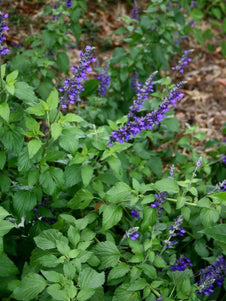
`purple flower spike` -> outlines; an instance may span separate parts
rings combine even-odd
[[[222,158],[222,162],[226,165],[226,155],[223,154],[221,157]]]
[[[90,72],[93,70],[90,66],[91,62],[95,62],[97,60],[92,56],[94,49],[94,47],[88,46],[86,46],[85,51],[86,52],[82,53],[80,61],[78,66],[72,66],[71,69],[73,71],[73,75],[74,75],[72,79],[66,79],[64,82],[64,86],[59,89],[59,92],[63,92],[65,94],[59,98],[59,102],[62,104],[62,108],[66,108],[68,103],[73,104],[76,102],[81,101],[80,96],[81,92],[84,91],[83,83],[87,78],[86,73]]]
[[[167,196],[167,194],[163,192],[159,193],[161,194],[156,194],[154,195],[156,198],[152,204],[151,202],[150,206],[153,208],[156,208],[157,209],[159,214],[162,213],[160,212],[164,210],[163,209],[162,204],[166,201],[165,199]]]
[[[136,209],[132,209],[134,210],[131,210],[131,214],[132,218],[135,218],[140,219],[140,215],[138,213]]]
[[[178,101],[183,97],[183,93],[179,92],[179,89],[183,86],[185,82],[181,82],[176,84],[166,97],[163,99],[163,103],[159,105],[158,110],[153,110],[144,116],[140,117],[134,114],[130,115],[130,112],[128,116],[134,119],[133,121],[129,121],[123,126],[120,129],[113,131],[110,137],[110,141],[109,146],[112,146],[115,141],[122,143],[130,140],[131,136],[136,137],[137,134],[145,130],[152,130],[156,124],[157,125],[166,117],[165,113],[170,110],[170,105],[176,106],[176,102]],[[135,111],[135,105],[129,111]],[[138,112],[140,109],[140,102],[138,102]],[[148,79],[150,80],[150,76]]]
[[[67,6],[70,7],[72,6],[72,0],[67,0],[66,3]]]
[[[170,267],[170,270],[177,271],[184,271],[187,267],[191,267],[193,266],[189,258],[184,256],[182,256],[178,259],[177,259],[175,264]]]
[[[5,36],[3,32],[3,31],[7,31],[9,29],[5,23],[4,24],[4,19],[8,18],[8,13],[2,14],[0,11],[0,44],[2,44],[4,40],[6,40]],[[9,52],[9,49],[8,48],[1,45],[0,46],[0,55],[3,55]]]
[[[205,269],[201,269],[200,272],[200,279],[197,283],[198,287],[197,293],[199,296],[202,292],[203,293],[207,296],[214,292],[214,283],[218,286],[222,286],[223,285],[226,274],[226,262],[222,255],[216,260],[216,262],[211,265],[207,266]]]
[[[98,90],[100,93],[100,95],[101,97],[107,93],[107,89],[110,85],[110,76],[107,69],[105,68],[101,71],[103,72],[98,72],[97,74],[97,78],[100,82],[100,86],[99,86]]]
[[[188,61],[189,62],[192,60],[189,57],[189,55],[194,51],[192,50],[185,50],[184,53],[179,61],[178,65],[174,67],[172,67],[172,70],[179,71],[182,73],[184,72],[184,67],[188,65]]]
[[[183,235],[187,232],[183,229],[182,225],[183,221],[183,215],[180,215],[178,218],[174,219],[174,224],[169,227],[170,228],[169,233],[169,237],[168,239],[163,241],[166,246],[166,248],[170,248],[173,244],[177,244],[178,242],[175,240],[171,241],[172,238],[178,236],[185,236]]]
[[[130,237],[132,240],[136,240],[139,236],[140,235],[136,232],[134,232],[134,233],[130,235]]]

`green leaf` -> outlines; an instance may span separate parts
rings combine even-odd
[[[157,181],[155,184],[156,190],[157,188],[160,192],[164,192],[165,191],[169,193],[177,193],[179,192],[179,188],[177,183],[174,179],[170,178],[164,178],[164,179]]]
[[[9,277],[15,275],[17,275],[19,272],[16,266],[15,265],[8,257],[4,252],[0,257],[0,275],[2,280],[5,277]]]
[[[65,256],[69,256],[70,248],[65,242],[61,241],[57,241],[56,244],[58,250],[61,254]]]
[[[77,183],[81,182],[81,167],[78,165],[70,165],[72,166],[67,166],[65,169],[65,182],[66,188],[71,187],[74,185],[79,184]]]
[[[55,89],[51,91],[46,101],[48,105],[50,110],[56,109],[57,108],[59,103],[58,100],[59,97],[58,93],[59,92]]]
[[[45,45],[48,49],[52,48],[55,43],[56,43],[57,39],[57,33],[56,31],[44,30],[43,29],[42,34],[43,41]]]
[[[51,123],[51,134],[54,142],[61,134],[62,132],[62,127],[61,125],[57,123],[53,123],[52,125]]]
[[[34,88],[28,85],[27,83],[23,82],[16,82],[15,85],[15,96],[21,100],[22,100],[29,104],[35,104],[36,100],[37,102],[37,97],[36,97],[34,92]]]
[[[141,229],[144,231],[145,231],[149,228],[147,227],[153,226],[156,222],[158,218],[158,211],[150,206],[145,206],[143,210],[143,217],[141,225]]]
[[[7,192],[9,190],[11,183],[11,181],[9,177],[5,174],[0,174],[0,187],[2,191],[3,192]]]
[[[43,277],[40,275],[34,273],[30,273],[26,275],[22,280],[19,287],[16,288],[13,293],[14,298],[16,298],[16,300],[21,300],[28,301],[33,299],[34,300],[45,288],[47,284]]]
[[[226,244],[226,224],[218,224],[218,225],[204,229],[198,232],[203,233],[222,243]]]
[[[144,289],[144,287],[145,287],[147,283],[145,279],[143,278],[139,278],[141,279],[138,279],[134,281],[132,281],[132,283],[128,289],[128,291],[135,291]]]
[[[79,275],[78,281],[78,285],[79,285],[81,289],[86,288],[96,288],[100,287],[104,284],[105,280],[105,276],[104,272],[100,273],[97,272],[93,269],[89,267],[87,267],[83,269]]]
[[[109,229],[115,225],[118,224],[122,217],[123,213],[122,208],[116,205],[112,204],[110,205],[105,205],[101,206],[101,210],[103,211],[103,215],[102,230],[105,231],[108,229]]]
[[[153,262],[154,266],[155,266],[159,268],[163,268],[166,267],[166,264],[163,258],[159,256],[155,256],[154,263]]]
[[[118,263],[113,269],[112,268],[108,276],[108,281],[110,281],[114,279],[120,278],[124,276],[128,273],[130,269],[129,265],[123,262]]]
[[[65,264],[64,262],[63,268],[64,274],[66,278],[73,280],[75,276],[76,272],[76,268],[73,264],[72,262],[66,262]]]
[[[111,157],[107,159],[109,165],[113,173],[118,180],[122,180],[123,174],[122,164],[120,159],[113,157]]]
[[[8,85],[11,85],[15,83],[15,81],[18,76],[18,70],[16,70],[12,72],[6,76],[6,81]]]
[[[3,79],[5,75],[6,68],[6,64],[2,64],[1,67],[1,78]]]
[[[41,234],[35,237],[34,240],[38,248],[39,248],[43,250],[53,249],[56,248],[56,243],[58,240],[62,240],[63,236],[58,230],[53,229],[49,229],[41,232]]]
[[[42,184],[45,193],[52,195],[58,186],[60,189],[64,183],[64,175],[63,171],[59,168],[54,167],[50,167],[49,170],[47,170],[42,173],[41,174],[39,179],[41,186]]]
[[[9,122],[10,111],[9,107],[7,103],[4,103],[0,104],[0,116],[7,122]]]
[[[224,39],[221,43],[221,51],[224,58],[226,57],[226,42]]]
[[[87,207],[90,203],[93,198],[93,196],[89,190],[87,189],[80,189],[75,195],[68,203],[68,207],[72,209],[83,209]]]
[[[61,120],[62,124],[66,124],[72,122],[78,122],[78,123],[84,120],[83,119],[83,118],[78,115],[77,115],[73,113],[67,113],[64,117],[63,115],[62,122]]]
[[[59,139],[59,145],[66,151],[73,154],[77,151],[79,145],[79,141],[77,137],[76,139],[76,128],[72,127],[70,128],[66,128],[62,130],[62,133]]]
[[[200,215],[201,221],[205,228],[207,228],[215,225],[219,218],[219,212],[215,209],[203,208],[201,211]]]
[[[28,149],[29,159],[33,158],[36,153],[38,152],[42,145],[41,141],[37,139],[31,139],[33,140],[29,141],[28,145]]]
[[[94,171],[92,166],[90,165],[86,165],[82,167],[81,170],[81,176],[83,183],[85,187],[89,184],[92,178],[93,174]]]
[[[0,151],[0,169],[2,170],[3,169],[6,162],[6,155],[4,151]]]
[[[20,190],[16,192],[13,197],[13,206],[15,211],[20,218],[23,216],[27,216],[25,215],[34,208],[37,203],[37,195],[33,192],[25,190]]]
[[[94,295],[95,291],[95,289],[89,288],[85,288],[81,289],[77,296],[77,300],[80,301],[92,300],[90,298]]]
[[[62,274],[55,271],[49,271],[41,270],[41,272],[48,281],[53,282],[57,282],[61,283],[64,282],[64,276]]]
[[[128,287],[131,285],[127,283],[125,284],[123,284],[117,287],[114,293],[114,295],[112,301],[118,301],[133,300],[132,295],[133,297],[134,293],[128,291]]]
[[[118,262],[120,257],[120,253],[118,249],[115,244],[109,241],[105,241],[107,242],[102,242],[98,243],[96,247],[94,248],[94,252],[101,261],[101,265],[103,268],[112,267],[116,266]]]
[[[27,113],[32,114],[36,116],[43,116],[45,114],[45,110],[44,110],[43,106],[39,105],[33,105],[35,106],[28,107],[26,110]]]
[[[67,53],[63,52],[57,52],[57,56],[56,54],[57,60],[57,64],[61,71],[65,73],[68,73],[69,69],[69,59]]]
[[[66,301],[71,300],[67,298],[69,297],[68,296],[65,290],[62,290],[62,286],[60,284],[54,283],[56,284],[49,285],[46,291],[47,291],[47,292],[53,299],[51,300]]]
[[[107,201],[108,201],[111,203],[125,202],[128,201],[127,199],[129,196],[131,192],[131,189],[126,183],[122,182],[117,182],[116,185],[109,190],[107,191],[106,196]]]
[[[14,224],[9,221],[5,220],[1,220],[3,221],[0,221],[0,237],[4,236],[6,234],[13,228],[14,228]]]
[[[45,267],[52,268],[56,267],[59,263],[57,260],[59,259],[54,255],[52,254],[47,254],[49,255],[45,255],[38,258],[37,261],[38,263]]]
[[[0,206],[0,221],[2,221],[5,217],[10,215],[11,214],[7,212],[4,208]]]

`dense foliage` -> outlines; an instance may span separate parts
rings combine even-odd
[[[51,20],[44,24],[39,34],[29,36],[22,45],[6,46],[5,33],[13,19],[7,12],[0,12],[0,53],[1,57],[0,90],[0,265],[0,300],[54,300],[71,301],[99,300],[126,301],[223,300],[225,292],[226,250],[226,227],[225,223],[226,193],[226,145],[223,138],[226,133],[226,127],[222,129],[222,140],[212,139],[204,143],[205,135],[195,126],[188,125],[184,132],[174,115],[173,109],[184,96],[180,88],[187,85],[185,81],[175,82],[175,74],[184,74],[193,54],[192,50],[183,49],[183,42],[189,34],[198,34],[193,22],[200,22],[205,15],[200,14],[204,2],[213,17],[221,20],[225,7],[220,1],[215,1],[216,7],[206,1],[171,1],[153,0],[141,11],[138,1],[134,0],[132,14],[124,16],[124,25],[115,32],[122,37],[123,47],[116,47],[110,60],[101,67],[98,63],[101,55],[90,41],[84,42],[83,35],[87,34],[87,23],[78,23],[89,8],[86,1],[67,0],[58,2],[52,7],[46,5],[43,18],[51,16]],[[71,67],[68,49],[73,46],[76,37],[79,62]],[[169,62],[176,54],[180,54],[179,62],[173,65]],[[170,67],[174,72],[172,77],[163,76]]]

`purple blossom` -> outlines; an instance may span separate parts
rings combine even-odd
[[[222,161],[226,166],[226,155],[222,154],[221,159],[222,157]]]
[[[160,214],[162,210],[163,210],[162,205],[166,200],[165,199],[167,196],[167,194],[163,192],[159,193],[161,194],[154,194],[154,195],[156,198],[152,204],[151,202],[151,207],[154,208],[156,208],[157,209],[159,214]]]
[[[199,158],[196,163],[196,168],[200,167],[202,163],[202,157],[199,157]]]
[[[199,294],[203,293],[207,296],[214,292],[214,287],[215,283],[218,286],[222,286],[226,275],[226,262],[222,255],[216,260],[216,262],[211,265],[210,265],[205,268],[200,270],[200,279],[196,284],[198,285],[198,289],[197,293]]]
[[[184,67],[188,65],[188,61],[189,62],[192,60],[189,57],[189,56],[193,50],[185,50],[184,53],[179,61],[178,65],[173,67],[172,66],[172,70],[179,71],[182,73],[184,72]]]
[[[136,240],[139,236],[140,235],[136,232],[134,232],[134,233],[130,235],[130,237],[132,240]]]
[[[170,168],[169,174],[169,178],[172,178],[174,176],[174,172],[175,168],[174,163]]]
[[[59,92],[63,92],[65,94],[59,98],[59,102],[62,104],[62,108],[66,108],[68,103],[74,104],[76,101],[80,101],[80,95],[82,91],[84,91],[83,83],[87,78],[86,73],[92,71],[92,69],[90,66],[91,62],[95,62],[96,60],[92,55],[95,47],[87,46],[86,45],[85,52],[80,52],[79,54],[81,58],[78,67],[74,66],[70,68],[73,72],[74,77],[71,79],[66,78],[64,82],[64,87],[59,88]]]
[[[66,3],[67,6],[70,7],[72,6],[72,0],[67,0]]]
[[[0,44],[2,44],[4,40],[6,40],[5,36],[3,32],[3,31],[7,31],[9,29],[5,23],[4,24],[4,19],[8,18],[8,13],[2,14],[0,11]],[[0,45],[0,55],[3,55],[9,52],[9,49],[7,47]]]
[[[193,266],[189,258],[182,255],[179,259],[177,259],[175,264],[170,267],[170,270],[177,271],[183,271],[188,267],[190,266],[191,267]]]
[[[187,24],[193,27],[195,23],[195,19],[194,21],[193,19]]]
[[[131,214],[132,218],[135,218],[140,219],[140,216],[136,209],[132,209],[134,210],[131,210]]]
[[[107,89],[110,85],[110,76],[107,69],[105,68],[101,71],[103,72],[97,72],[97,78],[100,82],[100,86],[99,86],[98,90],[100,93],[100,95],[101,97],[107,93]]]
[[[195,8],[197,4],[197,1],[192,1],[190,7],[191,8]]]
[[[139,8],[136,0],[134,0],[134,7],[131,12],[131,14],[133,19],[138,21],[139,23],[140,21]]]
[[[133,81],[133,86],[135,86],[136,94],[136,98],[133,102],[133,105],[129,108],[130,110],[128,114],[128,117],[134,118],[135,111],[136,112],[140,112],[141,109],[144,104],[144,101],[148,100],[148,93],[150,92],[154,92],[153,88],[153,84],[154,84],[152,81],[154,77],[157,73],[157,71],[155,72],[153,72],[147,79],[144,84],[139,83],[137,74],[133,75],[134,80],[135,78],[135,84]]]
[[[158,124],[166,117],[165,113],[170,110],[170,105],[175,106],[176,102],[180,100],[183,96],[183,93],[179,92],[179,90],[185,82],[180,82],[174,86],[167,96],[163,99],[163,103],[159,105],[158,110],[153,110],[149,112],[144,116],[138,117],[140,116],[132,115],[134,121],[129,121],[123,126],[120,129],[113,131],[110,137],[110,141],[109,146],[112,146],[115,141],[122,143],[130,140],[131,136],[136,137],[137,134],[145,130],[153,130],[154,126]],[[130,108],[130,111],[135,111],[135,106],[138,106],[137,110],[140,110],[140,100]]]
[[[165,243],[166,247],[166,248],[170,248],[173,244],[177,244],[178,242],[175,240],[172,241],[171,239],[174,237],[179,236],[185,236],[183,235],[187,232],[183,229],[182,225],[183,221],[183,215],[178,216],[180,217],[174,219],[174,224],[169,227],[170,228],[169,233],[169,237],[168,239],[163,241]]]
[[[221,192],[225,192],[226,190],[226,179],[216,185],[216,189],[219,189]]]
[[[163,299],[161,295],[155,300],[158,301],[163,301]]]

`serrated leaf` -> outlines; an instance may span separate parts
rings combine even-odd
[[[28,145],[28,149],[29,159],[33,158],[36,153],[38,152],[42,145],[41,141],[37,139],[31,139],[33,140],[29,141]]]
[[[16,192],[13,197],[13,206],[15,211],[20,218],[23,216],[27,216],[25,215],[34,208],[37,203],[37,195],[33,192],[26,190],[20,190]]]
[[[13,276],[18,274],[19,272],[16,266],[9,258],[4,252],[0,257],[0,271],[1,279],[5,278],[3,277],[8,277]]]
[[[7,103],[4,103],[0,104],[0,116],[7,122],[9,122],[10,111],[9,107]]]
[[[27,113],[32,114],[36,116],[43,116],[45,114],[45,110],[44,110],[43,106],[39,105],[33,105],[35,106],[28,107],[26,110]]]
[[[4,208],[0,206],[0,221],[4,219],[5,217],[10,215],[11,214],[7,212]]]
[[[218,224],[218,225],[204,229],[198,232],[203,233],[211,237],[216,240],[225,244],[226,244],[226,224]]]
[[[62,274],[55,271],[49,271],[41,270],[41,272],[48,281],[53,282],[57,282],[62,283],[64,280],[64,276]]]
[[[27,103],[33,104],[37,101],[37,97],[36,97],[34,92],[34,88],[28,85],[27,83],[23,82],[16,82],[15,85],[15,96],[21,100],[25,101]]]
[[[34,300],[45,288],[47,284],[44,278],[40,275],[34,273],[30,273],[26,275],[22,280],[19,287],[18,287],[14,290],[13,295],[16,299],[17,300],[21,300],[28,301],[33,299]]]
[[[124,276],[128,273],[130,269],[129,265],[123,262],[120,263],[112,269],[111,270],[108,276],[108,281],[110,281],[114,279],[120,278]]]
[[[52,125],[51,123],[51,134],[54,142],[61,134],[62,132],[62,127],[61,125],[57,123],[53,123]]]
[[[216,209],[210,208],[212,209],[207,208],[203,208],[201,211],[200,215],[201,221],[205,228],[207,228],[215,225],[219,218],[219,213]]]
[[[14,224],[9,221],[5,220],[1,220],[3,221],[0,221],[0,237],[5,235],[6,234],[13,228],[14,228]]]
[[[104,272],[100,273],[97,272],[93,269],[89,267],[87,267],[83,269],[79,275],[78,282],[78,286],[79,284],[80,288],[97,288],[103,285],[105,280],[105,276]]]
[[[51,300],[63,301],[67,301],[69,300],[67,294],[65,290],[62,290],[62,286],[60,284],[54,283],[56,284],[49,285],[46,291],[47,291],[47,292],[53,299]]]
[[[86,165],[82,167],[81,170],[81,176],[83,183],[85,187],[89,184],[92,178],[93,174],[94,171],[92,166],[88,165]]]
[[[126,183],[122,182],[117,182],[116,185],[109,190],[107,191],[106,195],[106,199],[111,203],[126,202],[128,197],[129,196],[131,192],[131,188]]]
[[[50,111],[51,110],[55,109],[57,108],[59,103],[58,100],[59,96],[58,93],[59,92],[55,89],[51,91],[46,101],[48,105]]]
[[[118,224],[122,217],[123,213],[122,208],[116,205],[110,204],[112,205],[104,205],[103,204],[104,208],[102,208],[103,212],[103,216],[102,229],[104,231],[111,228],[112,227],[117,224]]]
[[[57,64],[61,71],[65,72],[63,73],[68,73],[69,69],[69,59],[67,53],[63,52],[57,52]]]
[[[116,265],[118,262],[120,257],[120,253],[118,249],[115,244],[109,241],[105,241],[107,242],[102,242],[98,243],[96,247],[94,249],[94,253],[98,256],[101,261],[101,265],[103,268],[112,267],[116,266]]]
[[[6,80],[7,84],[11,85],[11,84],[15,83],[15,81],[18,75],[18,70],[16,70],[12,72],[6,76]]]
[[[35,244],[36,242],[37,247],[43,250],[46,250],[56,248],[56,242],[57,240],[61,240],[63,236],[58,230],[53,229],[50,229],[42,231],[42,233],[34,238]]]
[[[177,193],[179,192],[179,188],[177,183],[174,179],[170,178],[165,178],[161,180],[160,180],[155,183],[155,187],[161,192],[163,192],[165,191],[169,193]]]
[[[84,288],[80,290],[77,296],[77,300],[80,301],[92,300],[90,298],[94,295],[95,291],[95,289],[89,288]]]
[[[65,116],[63,116],[62,120],[62,124],[64,124],[72,122],[78,122],[78,123],[84,120],[83,119],[83,118],[78,115],[71,113],[66,114]]]

